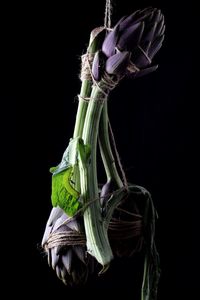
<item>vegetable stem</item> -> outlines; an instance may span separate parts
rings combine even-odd
[[[97,140],[99,125],[100,118],[104,103],[106,100],[105,96],[102,92],[97,86],[93,86],[91,97],[87,110],[83,132],[83,140],[85,145],[89,145],[91,149],[90,160],[86,163],[81,162],[81,170],[80,174],[81,180],[81,195],[82,195],[84,204],[89,204],[84,213],[84,222],[87,241],[87,248],[89,253],[96,258],[99,263],[105,268],[109,264],[113,257],[112,251],[108,239],[106,226],[101,214],[101,209],[99,199],[98,184],[97,180],[96,157]]]
[[[92,78],[90,79],[83,79],[82,82],[81,89],[79,97],[79,102],[76,117],[75,125],[74,129],[73,138],[82,138],[83,129],[85,120],[85,118],[88,106],[88,101],[85,100],[89,98],[91,93],[92,87]],[[98,36],[94,37],[92,32],[91,34],[89,44],[86,55],[94,55],[94,53],[98,50],[99,46],[99,39]],[[73,178],[74,186],[77,191],[80,191],[80,172],[78,166],[75,166],[74,169]]]
[[[118,173],[115,162],[114,155],[113,155],[110,143],[108,127],[108,108],[107,101],[105,101],[100,121],[99,132],[99,141],[100,151],[103,162],[104,165],[107,178],[107,181],[112,180],[118,188],[122,188],[123,184],[121,179]]]

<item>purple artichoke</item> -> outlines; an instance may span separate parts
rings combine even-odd
[[[141,193],[134,193],[129,190],[129,194],[123,199],[114,212],[111,220],[109,224],[108,233],[109,238],[111,246],[113,252],[116,257],[130,257],[139,252],[143,249],[144,232],[143,223],[143,219],[144,215],[142,209],[139,204],[143,201],[144,197]]]
[[[76,243],[73,245],[65,245],[65,243],[62,244],[62,239],[59,245],[50,245],[51,241],[49,239],[51,235],[56,233],[61,235],[65,234],[69,235],[69,238],[77,233],[82,233],[81,232],[81,220],[76,218],[73,219],[68,222],[69,218],[60,207],[56,207],[52,209],[52,210],[48,221],[45,230],[42,242],[42,246],[47,254],[48,258],[48,262],[49,266],[53,268],[56,272],[58,278],[62,280],[64,284],[69,285],[77,285],[84,284],[86,281],[89,273],[92,273],[94,268],[94,261],[92,257],[86,253],[86,246],[81,244]],[[77,235],[78,241],[81,238]],[[81,235],[85,238],[84,234]]]
[[[165,26],[164,23],[164,17],[159,9],[153,8],[146,8],[146,9],[137,11],[127,17],[123,17],[116,25],[112,31],[107,34],[102,45],[102,50],[97,52],[94,59],[92,68],[93,76],[96,81],[100,81],[102,76],[105,72],[110,75],[116,75],[120,78],[126,75],[131,75],[131,77],[138,77],[149,73],[156,70],[157,66],[151,66],[152,60],[161,47],[164,39]]]

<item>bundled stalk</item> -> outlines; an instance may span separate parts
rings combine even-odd
[[[109,132],[109,121],[107,104],[110,92],[124,77],[137,78],[156,70],[157,66],[152,66],[152,59],[161,47],[164,37],[165,28],[163,15],[159,9],[147,8],[149,9],[140,10],[127,17],[123,17],[114,28],[109,30],[103,26],[92,31],[88,48],[86,53],[82,58],[82,66],[81,79],[82,83],[73,137],[70,141],[61,162],[56,168],[52,168],[52,200],[53,208],[45,229],[42,245],[47,253],[49,265],[56,270],[57,276],[66,284],[77,284],[84,283],[87,279],[88,274],[98,269],[97,262],[102,266],[101,274],[107,270],[114,256],[131,256],[138,251],[144,251],[145,257],[141,299],[156,299],[157,284],[159,277],[159,260],[154,241],[155,227],[155,210],[150,195],[144,188],[127,183],[123,169],[120,176],[118,170],[121,165],[118,159],[116,163],[112,147],[114,137]],[[99,192],[99,184],[97,176],[97,162],[96,153],[99,146],[107,180]]]

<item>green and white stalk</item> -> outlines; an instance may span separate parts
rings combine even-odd
[[[92,88],[92,78],[90,79],[83,79],[79,98],[79,103],[77,111],[75,125],[74,129],[73,138],[80,137],[81,139],[83,130],[86,113],[87,111],[88,103],[85,99],[89,99],[90,97],[91,92]],[[101,46],[101,44],[105,35],[105,33],[102,27],[98,27],[100,28],[96,28],[91,32],[89,44],[86,55],[94,55],[98,51]]]
[[[106,269],[113,257],[108,239],[106,226],[104,226],[99,199],[96,164],[96,153],[99,122],[105,99],[98,101],[99,98],[105,98],[105,96],[96,85],[92,89],[92,80],[83,79],[79,100],[79,102],[74,131],[73,138],[80,138],[80,141],[83,140],[85,145],[89,145],[92,150],[89,164],[79,152],[79,159],[80,157],[79,168],[74,169],[73,181],[75,182],[75,187],[79,189],[79,185],[81,180],[81,196],[83,200],[83,204],[87,207],[83,215],[87,242],[87,251],[98,260],[97,261]],[[98,50],[101,39],[104,33],[100,31],[99,38],[95,39],[91,34],[90,44],[86,53],[93,54]],[[90,101],[85,101],[85,99],[90,99]],[[90,203],[93,199],[94,203]],[[102,31],[101,27],[99,30]]]
[[[84,79],[82,82],[82,84],[79,98],[79,102],[76,116],[76,120],[74,129],[73,138],[82,137],[82,135],[84,124],[85,116],[87,111],[88,103],[88,102],[83,99],[88,98],[90,97],[92,82],[93,81]]]
[[[80,138],[82,138],[83,129],[85,120],[85,118],[89,102],[84,99],[90,99],[90,96],[92,88],[92,78],[90,79],[83,79],[82,82],[81,89],[79,97],[79,102],[77,111],[75,124],[73,136],[73,139]],[[91,32],[89,44],[86,55],[94,55],[99,49],[101,45],[102,41],[103,38],[105,34],[101,27],[95,29]],[[74,186],[76,190],[80,192],[80,174],[78,165],[74,166],[74,171],[72,181],[74,182]]]
[[[123,187],[123,183],[118,173],[117,168],[115,162],[114,156],[112,152],[109,135],[108,125],[109,121],[108,116],[108,108],[107,101],[105,101],[103,109],[101,116],[99,130],[99,143],[100,151],[104,166],[107,178],[107,182],[108,181],[112,180],[115,185],[119,189]]]
[[[99,194],[97,177],[96,158],[97,141],[100,118],[104,103],[106,101],[106,97],[104,93],[100,90],[98,86],[94,85],[92,90],[91,97],[88,107],[83,131],[83,140],[85,145],[90,147],[91,151],[89,159],[86,161],[80,160],[81,193],[84,205],[88,205],[83,215],[87,242],[87,249],[90,254],[95,257],[100,264],[106,269],[113,257],[112,251],[109,242],[107,234],[107,229],[103,218],[101,212],[101,208],[99,198]]]
[[[107,182],[112,181],[112,182],[116,188],[116,189],[112,194],[106,205],[106,210],[105,221],[106,227],[108,230],[109,223],[112,217],[114,210],[119,204],[122,199],[127,195],[127,190],[124,186],[119,174],[115,163],[115,159],[113,154],[110,142],[109,132],[109,128],[108,107],[107,101],[105,101],[101,116],[99,130],[99,137],[98,141],[99,141],[100,152],[104,166],[106,174],[107,180]]]
[[[105,268],[108,266],[113,257],[107,233],[109,221],[115,208],[120,202],[127,192],[124,187],[117,170],[109,139],[108,126],[107,97],[104,93],[104,86],[101,86],[101,82],[99,82],[97,87],[96,83],[92,89],[92,91],[87,109],[82,137],[84,143],[86,147],[91,149],[90,156],[87,160],[80,156],[80,162],[81,196],[86,207],[83,217],[84,217],[84,222],[87,244],[87,251],[96,258],[99,263]],[[97,140],[99,134],[100,149],[108,181],[111,178],[116,185],[117,191],[113,194],[109,200],[108,209],[106,216],[102,216],[102,212],[99,197],[98,182],[97,177],[96,160]]]
[[[88,106],[88,102],[83,99],[88,98],[90,97],[92,82],[91,80],[84,79],[82,82],[81,90],[79,98],[79,103],[77,111],[75,126],[74,130],[73,139],[80,138],[82,138],[82,134],[84,125],[84,122]],[[78,164],[77,163],[74,167],[74,171],[72,181],[74,182],[74,186],[76,190],[80,192],[81,191],[80,186],[80,173]]]

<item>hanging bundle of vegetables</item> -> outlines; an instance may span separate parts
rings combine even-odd
[[[52,203],[53,207],[47,223],[42,242],[42,246],[47,254],[49,265],[55,270],[58,277],[67,285],[82,284],[87,280],[88,274],[99,270],[99,265],[102,266],[100,274],[106,271],[114,257],[132,256],[135,252],[144,251],[144,266],[143,281],[141,285],[141,299],[156,299],[157,287],[159,276],[159,258],[154,241],[156,212],[149,192],[144,188],[127,182],[125,175],[117,155],[113,154],[115,147],[113,132],[110,127],[108,115],[108,101],[110,92],[126,77],[133,78],[140,77],[156,70],[158,65],[152,65],[153,58],[162,46],[165,28],[163,15],[159,9],[148,8],[143,10],[139,10],[128,16],[122,18],[113,28],[101,27],[94,29],[91,34],[86,54],[82,56],[81,80],[82,84],[79,96],[79,102],[73,135],[59,165],[51,169],[52,175]],[[98,182],[97,173],[97,161],[96,154],[99,147],[107,179],[103,186]]]

